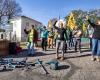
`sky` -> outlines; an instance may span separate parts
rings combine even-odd
[[[71,10],[75,10],[79,9],[86,10],[95,9],[99,9],[100,7],[100,0],[16,0],[20,5],[22,9],[22,15],[24,15],[39,21],[41,22],[45,25],[47,25],[48,21],[53,18],[59,18],[60,15],[60,18],[63,18],[71,12]]]

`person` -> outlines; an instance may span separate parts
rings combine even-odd
[[[98,20],[96,22],[98,23],[92,23],[88,16],[86,17],[89,23],[94,29],[93,35],[92,38],[92,56],[91,60],[95,61],[95,60],[99,62],[100,62],[100,19],[96,19]]]
[[[92,50],[92,38],[94,30],[93,27],[92,28],[89,24],[88,29],[88,34],[90,41],[90,50]]]
[[[76,26],[73,31],[73,33],[75,40],[75,52],[77,52],[77,45],[79,48],[79,53],[81,53],[81,40],[82,32],[80,28]]]
[[[34,45],[34,41],[36,38],[36,28],[35,30],[34,25],[32,25],[32,27],[28,32],[25,28],[24,31],[28,36],[27,42],[29,43],[27,45],[28,49],[28,55],[30,56],[35,54]]]
[[[48,34],[48,46],[50,49],[50,45],[53,50],[53,44],[54,34],[53,29],[52,27]]]
[[[54,45],[56,48],[56,42],[58,35],[57,29],[56,31],[55,29],[54,36]]]
[[[48,33],[48,29],[47,31],[46,26],[44,26],[44,29],[41,34],[42,42],[41,41],[42,50],[45,51],[47,50],[47,45]]]
[[[64,52],[65,54],[69,48],[68,42],[69,38],[69,31],[67,27],[66,30],[66,34],[67,36],[64,35],[65,39]]]
[[[66,29],[64,27],[63,23],[60,24],[60,28],[56,27],[56,25],[57,21],[55,21],[54,25],[53,25],[56,30],[57,30],[58,34],[58,36],[56,42],[56,58],[59,59],[60,58],[62,60],[64,60],[64,51],[65,39],[64,34],[67,38]],[[58,53],[60,45],[61,45],[61,50],[62,54],[61,58],[59,57]]]
[[[70,49],[72,47],[74,47],[73,36],[73,34],[71,30],[69,32],[69,45]]]

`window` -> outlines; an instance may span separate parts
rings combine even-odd
[[[29,26],[29,22],[26,22],[26,26]]]

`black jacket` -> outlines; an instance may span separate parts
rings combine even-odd
[[[89,24],[94,28],[94,30],[92,38],[97,39],[99,39],[100,41],[100,25],[97,25],[93,23],[89,20],[88,19]]]
[[[57,30],[58,34],[59,35],[57,39],[65,41],[63,40],[66,40],[67,36],[66,31],[67,30],[63,28],[59,28],[55,26],[55,25],[57,21],[56,21],[54,25],[53,25],[56,30]],[[65,39],[65,37],[66,37],[66,38]]]

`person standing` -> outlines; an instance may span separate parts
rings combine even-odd
[[[64,51],[66,53],[69,48],[68,40],[69,41],[69,31],[68,28],[66,28],[66,35],[63,36],[65,37],[65,46],[64,46]],[[66,36],[67,35],[67,36]]]
[[[50,49],[50,45],[53,50],[53,44],[54,34],[53,29],[52,27],[48,34],[48,46]]]
[[[45,26],[44,29],[41,34],[42,42],[41,41],[42,50],[45,51],[47,50],[47,43],[48,35],[48,31]]]
[[[73,36],[73,34],[71,30],[69,32],[69,45],[70,49],[72,47],[74,47]]]
[[[56,27],[56,25],[57,21],[55,21],[54,25],[53,25],[56,30],[57,30],[58,34],[58,36],[56,42],[56,58],[59,59],[60,58],[58,54],[60,45],[61,47],[61,51],[62,53],[61,60],[64,60],[64,50],[65,40],[66,42],[64,35],[67,37],[66,30],[64,27],[63,23],[60,24],[60,28]]]
[[[92,59],[91,60],[95,61],[95,60],[99,62],[100,62],[100,20],[99,18],[96,22],[98,23],[92,23],[88,16],[86,17],[89,23],[93,28],[94,30],[92,38]]]
[[[54,47],[56,47],[56,42],[58,35],[57,29],[56,31],[55,29],[54,36]]]
[[[29,43],[27,45],[28,49],[28,55],[30,56],[35,54],[34,45],[34,41],[36,37],[36,31],[34,27],[34,25],[32,25],[32,27],[28,32],[25,28],[24,31],[28,36],[27,42]]]
[[[93,27],[92,28],[89,24],[88,29],[88,33],[90,41],[90,50],[92,50],[92,38],[94,30]]]
[[[75,40],[75,52],[77,52],[77,47],[79,47],[79,53],[81,53],[81,40],[82,32],[80,28],[79,27],[75,27],[74,31],[73,29],[73,33]]]

